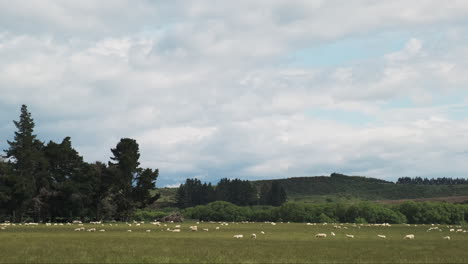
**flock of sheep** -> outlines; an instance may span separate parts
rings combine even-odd
[[[70,223],[45,223],[45,226],[52,226],[77,225],[77,227],[72,230],[79,232],[79,231],[96,232],[106,232],[104,228],[99,229],[95,227],[85,228],[84,223],[77,220]],[[350,224],[346,225],[342,224],[333,224],[333,228],[347,230],[348,228],[375,227],[391,227],[391,225],[387,223],[381,224]],[[160,231],[181,232],[181,225],[177,224],[172,228],[168,226],[168,223],[163,223],[155,221],[150,223],[152,226],[161,228],[163,227],[167,228]],[[38,223],[21,223],[17,224],[6,221],[6,222],[0,224],[0,230],[5,230],[10,226],[22,225],[27,226],[38,226]],[[467,233],[467,230],[462,229],[461,226],[446,226],[449,232],[463,233]],[[438,231],[442,233],[442,226],[432,224],[427,231],[428,232]],[[134,226],[139,227],[146,222],[140,222],[134,221],[131,223],[128,222],[120,224],[130,227]],[[214,228],[219,231],[222,226],[227,226],[230,224],[226,222],[211,222],[211,224],[219,224]],[[201,223],[196,221],[196,225],[189,226],[188,230],[194,232],[199,231],[198,225]],[[101,221],[93,221],[88,224],[104,227],[106,225]],[[407,234],[402,238],[408,240],[415,240],[415,234]],[[327,238],[327,233],[319,233],[315,234],[315,238]],[[355,235],[345,232],[345,238],[354,239]],[[327,225],[327,223],[323,223],[319,224],[315,223],[307,223],[308,226]],[[238,239],[244,238],[244,234],[236,234],[232,237]],[[386,239],[388,235],[381,234],[377,234],[377,238]],[[253,233],[249,236],[252,240],[257,238],[257,234]],[[264,222],[275,227],[278,224],[274,222]],[[107,223],[107,226],[118,226],[118,223]],[[442,239],[447,240],[451,240],[451,236],[443,236]],[[201,228],[202,231],[208,232],[209,228]],[[331,237],[337,236],[334,232],[330,232]],[[152,229],[146,229],[145,232],[150,233]],[[265,231],[260,231],[260,234],[264,235]],[[252,222],[243,221],[242,223],[250,223]],[[132,232],[132,229],[128,229],[127,232]],[[169,224],[174,224],[172,221]]]

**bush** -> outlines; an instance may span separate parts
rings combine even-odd
[[[133,216],[134,220],[139,221],[153,221],[156,219],[157,219],[170,215],[170,213],[158,211],[149,210],[145,210],[139,209],[141,210],[136,210]]]

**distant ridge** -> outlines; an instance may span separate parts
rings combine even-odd
[[[355,199],[360,200],[387,200],[410,199],[457,196],[464,196],[468,195],[468,185],[421,185],[399,184],[392,182],[374,178],[359,176],[349,176],[337,173],[333,173],[329,176],[306,176],[281,179],[251,181],[258,189],[263,184],[275,181],[280,182],[286,190],[290,201],[331,201],[351,200]]]
[[[425,201],[465,202],[464,197],[468,197],[468,184],[450,185],[427,185],[397,184],[393,182],[375,178],[360,176],[350,176],[338,173],[333,173],[329,176],[304,176],[279,179],[273,179],[250,181],[259,191],[263,184],[271,184],[271,182],[280,182],[286,191],[290,202],[343,202],[367,200],[370,201],[377,201],[385,203],[398,203],[404,200]],[[176,188],[160,188],[161,198],[157,203],[172,205],[175,201]],[[454,197],[452,200],[447,197]]]

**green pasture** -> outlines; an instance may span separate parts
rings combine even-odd
[[[129,226],[124,223],[111,226],[107,222],[104,226],[98,225],[84,224],[85,228],[105,229],[105,232],[74,231],[79,225],[49,226],[42,224],[38,226],[7,226],[4,230],[0,230],[0,263],[468,263],[468,233],[458,232],[449,232],[447,225],[441,225],[442,231],[427,231],[430,225],[393,225],[389,227],[380,227],[345,224],[346,229],[335,229],[333,224],[323,225],[310,225],[294,223],[279,223],[275,225],[264,223],[229,223],[228,227],[215,223],[207,223],[183,222],[180,233],[170,232],[166,228],[174,229],[177,223],[159,227],[148,223],[138,226]],[[406,234],[415,234],[415,240],[403,240]],[[315,238],[316,233],[326,233],[328,238]],[[199,231],[193,232],[188,228],[192,225],[197,225]],[[243,234],[245,238],[237,239],[232,237],[238,234]],[[354,239],[346,238],[346,234],[355,235]],[[386,235],[386,239],[378,238],[378,234]],[[252,233],[257,235],[256,239],[249,238]],[[444,240],[443,236],[450,236],[452,240]],[[204,227],[210,231],[201,231]],[[461,226],[465,231],[468,226]],[[330,236],[333,231],[337,236]]]

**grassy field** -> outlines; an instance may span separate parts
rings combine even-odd
[[[468,233],[452,232],[445,226],[441,226],[443,231],[425,231],[430,227],[421,225],[417,226],[396,225],[389,227],[376,227],[345,225],[348,229],[337,229],[330,225],[315,225],[279,223],[275,226],[264,223],[229,223],[228,227],[215,223],[199,223],[197,232],[189,232],[189,226],[197,224],[193,222],[183,222],[180,233],[168,232],[166,228],[175,228],[175,224],[158,227],[147,223],[140,226],[131,226],[121,223],[117,226],[84,224],[85,228],[105,229],[105,232],[96,232],[74,231],[77,225],[51,226],[7,226],[5,230],[0,230],[0,263],[468,263]],[[405,234],[415,234],[415,240],[403,240]],[[313,236],[318,233],[328,233],[327,238],[320,239]],[[239,239],[232,238],[237,234],[243,234],[245,238]],[[377,238],[378,234],[386,235],[387,239]],[[346,238],[346,234],[353,234],[355,239]],[[448,241],[441,238],[448,235],[452,238]],[[257,235],[256,239],[249,238],[252,233]],[[201,230],[208,227],[208,232]],[[337,236],[330,236],[333,231]],[[214,230],[218,225],[220,230]],[[150,229],[150,234],[144,231]]]

